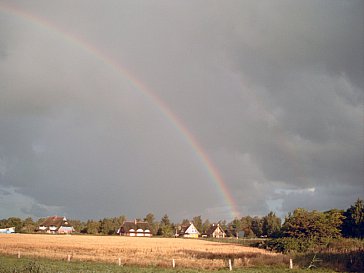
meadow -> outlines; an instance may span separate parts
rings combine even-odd
[[[0,234],[0,273],[17,272],[35,272],[39,273],[56,272],[171,272],[174,259],[175,265],[174,270],[181,273],[209,272],[213,271],[224,272],[229,272],[229,259],[235,272],[260,273],[271,272],[305,272],[311,264],[316,272],[362,272],[364,256],[362,240],[344,239],[338,240],[329,244],[327,249],[317,249],[313,252],[301,253],[286,255],[252,247],[246,246],[252,244],[263,244],[267,240],[239,240],[233,239],[219,240],[168,238],[135,238],[119,236],[65,235],[31,234]],[[288,269],[290,257],[294,262],[294,269]]]
[[[174,259],[176,268],[191,269],[222,269],[228,267],[228,260],[231,259],[234,268],[243,268],[255,266],[281,266],[288,267],[289,261],[289,257],[285,255],[271,252],[265,250],[229,243],[222,243],[203,240],[171,238],[134,238],[119,236],[98,236],[64,235],[26,234],[12,234],[10,235],[0,235],[0,254],[15,257],[19,256],[25,258],[43,258],[58,261],[83,262],[100,262],[110,264],[120,264],[123,266],[129,266],[167,268],[171,268],[173,259]]]
[[[62,273],[112,273],[165,273],[169,272],[188,273],[202,273],[213,272],[226,273],[231,272],[228,268],[212,270],[206,269],[174,268],[176,269],[155,267],[149,266],[150,267],[130,266],[119,266],[114,264],[99,262],[95,262],[75,261],[69,262],[58,260],[53,260],[41,258],[23,258],[19,259],[15,257],[5,256],[0,255],[0,273],[53,273],[57,272]],[[232,272],[245,273],[279,273],[283,272],[296,273],[303,273],[307,272],[307,269],[288,269],[287,267],[273,266],[262,266],[258,267],[252,267],[234,268]],[[325,269],[315,269],[314,272],[321,273],[332,273],[336,271]]]

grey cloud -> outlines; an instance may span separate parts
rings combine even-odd
[[[60,210],[72,218],[93,218],[123,214],[133,217],[140,217],[152,210],[158,217],[168,212],[175,220],[205,214],[212,219],[230,218],[230,211],[221,191],[185,135],[146,93],[151,92],[163,100],[194,136],[220,172],[241,213],[262,215],[274,206],[279,209],[281,215],[298,206],[302,206],[308,197],[314,209],[343,208],[364,194],[362,185],[363,173],[363,21],[361,1],[280,1],[273,4],[269,1],[231,1],[224,3],[217,1],[173,2],[157,1],[108,1],[102,4],[97,1],[65,1],[54,3],[47,1],[15,1],[10,4],[39,20],[32,21],[17,14],[0,13],[0,86],[0,186],[17,188],[17,198],[32,204],[26,209],[17,208],[14,213],[35,215]],[[132,74],[142,87],[120,70],[119,65]],[[315,192],[304,191],[315,187]]]

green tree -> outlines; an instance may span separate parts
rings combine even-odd
[[[85,233],[90,234],[98,234],[100,227],[100,221],[90,220],[88,220],[86,224]]]
[[[120,228],[125,221],[126,220],[126,216],[122,215],[121,215],[117,217],[114,217],[112,220],[116,228],[116,230]]]
[[[202,231],[202,220],[201,216],[195,216],[192,221],[197,230],[200,232]]]
[[[69,224],[75,229],[75,232],[80,233],[81,233],[82,230],[86,228],[86,223],[81,221],[82,220],[70,219],[72,220],[68,220]]]
[[[47,219],[45,218],[40,218],[36,221],[36,225],[37,227],[41,224]]]
[[[324,212],[325,220],[325,227],[324,234],[326,234],[326,237],[335,238],[341,237],[341,228],[343,224],[344,217],[343,212],[342,210],[335,209],[331,209],[331,210]]]
[[[226,221],[227,220],[219,220],[218,223],[220,226],[224,231],[228,230],[228,225]]]
[[[308,238],[315,235],[315,231],[312,227],[312,223],[311,223],[314,219],[315,218],[313,214],[317,214],[315,212],[311,213],[309,212],[305,209],[301,208],[296,208],[293,212],[288,214],[283,225],[283,232],[285,236],[285,237],[302,238]]]
[[[244,230],[244,236],[250,238],[255,237],[255,235],[253,231],[252,230],[252,226],[253,218],[250,216],[244,216],[246,217],[242,217],[240,221],[241,221],[242,227],[243,232]]]
[[[158,224],[155,220],[155,217],[153,213],[149,213],[145,216],[144,221],[147,222],[148,222],[150,229],[152,233],[152,234],[156,234],[158,229]]]
[[[202,233],[206,233],[206,232],[209,228],[211,225],[210,221],[207,219],[203,222],[202,227],[201,233],[202,231]]]
[[[183,219],[181,223],[181,226],[186,226],[190,224],[190,220],[188,219]]]
[[[157,235],[160,235],[164,237],[172,237],[174,234],[174,225],[171,223],[167,214],[165,214],[162,218],[160,222],[160,223]]]
[[[262,235],[269,237],[278,237],[280,232],[281,226],[281,220],[280,218],[276,216],[274,212],[269,212],[268,215],[263,217],[262,226]]]
[[[115,224],[112,219],[109,218],[105,218],[99,221],[99,228],[98,232],[101,234],[107,235],[111,235],[115,233],[117,228],[115,225]]]
[[[255,236],[259,237],[262,236],[263,232],[263,222],[262,218],[255,216],[257,217],[252,218],[251,227],[251,229],[255,235]]]
[[[343,218],[341,212],[337,210],[331,210],[327,212],[320,212],[315,210],[311,211],[308,211],[302,208],[297,208],[299,209],[294,210],[293,215],[291,212],[286,218],[282,228],[283,234],[286,237],[300,238],[306,240],[319,241],[323,238],[332,238],[340,236],[340,227],[342,223]]]
[[[233,221],[228,224],[228,233],[232,235],[230,236],[238,236],[238,234],[241,230],[242,232],[242,224],[240,220],[241,219],[235,218]]]
[[[15,227],[15,231],[18,232],[20,232],[22,230],[23,224],[21,219],[17,217],[12,217],[8,218],[5,222],[6,227]]]
[[[27,233],[31,233],[35,232],[35,231],[37,227],[36,223],[35,223],[31,217],[29,217],[24,220],[22,225],[21,232]]]
[[[359,199],[350,207],[344,213],[345,220],[343,222],[342,229],[342,233],[345,237],[349,237],[364,238],[364,205],[363,200]]]

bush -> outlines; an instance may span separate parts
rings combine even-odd
[[[327,242],[325,246],[326,250],[330,252],[340,252],[338,253],[344,252],[362,250],[364,249],[364,240],[349,238],[338,238],[340,239],[335,239],[327,240]]]
[[[315,241],[304,239],[291,238],[285,237],[287,238],[282,238],[274,239],[267,241],[265,246],[262,247],[264,247],[277,252],[286,253],[303,253],[313,249],[316,245]]]

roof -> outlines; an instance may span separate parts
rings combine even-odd
[[[150,230],[150,227],[148,222],[140,221],[134,220],[136,221],[124,221],[124,222],[120,228],[120,231],[121,233],[126,232],[132,229],[136,230],[141,229],[144,231],[146,230]]]
[[[184,225],[182,226],[181,227],[181,231],[180,229],[179,234],[185,234],[186,231],[190,225]]]
[[[215,229],[220,229],[221,231],[221,232],[225,233],[222,228],[221,228],[219,224],[212,224],[208,229],[206,232],[206,235],[210,236],[211,235],[217,230]]]
[[[192,233],[198,233],[199,235],[199,232],[193,224],[193,223],[188,224],[190,225],[185,225],[181,226],[181,230],[179,232],[180,235],[188,234],[186,233],[191,226],[197,231]]]
[[[48,227],[53,226],[60,227],[62,226],[67,227],[71,227],[71,226],[66,218],[66,217],[55,216],[51,216],[51,217],[46,218],[46,220],[39,225],[42,226]]]

